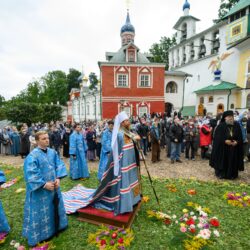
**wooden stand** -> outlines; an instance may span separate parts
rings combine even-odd
[[[121,228],[130,228],[135,218],[135,217],[139,210],[141,206],[141,202],[138,203],[138,204],[134,206],[134,208],[133,212],[122,214],[115,216],[113,211],[109,211],[100,209],[97,209],[93,207],[88,207],[81,209],[78,210],[78,220],[90,223],[97,225],[105,225],[109,226],[110,225]]]

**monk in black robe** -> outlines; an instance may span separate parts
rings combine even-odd
[[[221,179],[234,179],[238,177],[238,171],[244,171],[244,162],[243,160],[244,156],[243,145],[243,141],[241,129],[239,124],[234,121],[233,111],[224,111],[220,124],[215,128],[214,134],[212,151],[210,161],[210,166],[214,168],[216,176]]]

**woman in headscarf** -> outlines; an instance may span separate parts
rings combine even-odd
[[[9,134],[7,130],[7,128],[4,128],[2,133],[2,137],[1,152],[2,154],[9,155],[11,154],[11,140]]]
[[[20,137],[16,127],[14,125],[12,128],[12,133],[11,131],[10,138],[12,143],[11,148],[11,154],[15,156],[18,156],[20,152]]]

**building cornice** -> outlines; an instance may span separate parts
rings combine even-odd
[[[138,63],[140,64],[136,63],[132,63],[122,62],[118,63],[106,62],[98,62],[99,67],[104,66],[117,66],[121,65],[123,66],[138,67],[142,66],[155,67],[161,67],[165,68],[165,63]]]

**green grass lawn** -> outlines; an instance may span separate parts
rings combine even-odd
[[[197,203],[204,207],[208,207],[212,211],[211,215],[215,216],[219,219],[221,224],[220,228],[221,236],[209,249],[222,249],[226,250],[243,249],[250,249],[250,207],[245,208],[233,207],[227,204],[223,197],[226,191],[233,191],[246,192],[250,195],[250,187],[246,185],[233,184],[232,182],[204,182],[193,180],[174,179],[168,180],[155,179],[154,184],[161,203],[161,208],[162,212],[180,215],[187,202],[190,201]],[[130,249],[142,250],[151,249],[159,250],[162,249],[183,249],[181,242],[172,241],[176,236],[176,231],[173,226],[167,226],[160,221],[155,221],[147,217],[147,210],[159,209],[152,192],[148,179],[144,176],[142,179],[143,194],[150,197],[149,202],[143,204],[134,222],[132,227],[135,237]],[[11,166],[0,166],[1,170],[5,171],[9,169],[14,171],[6,175],[7,180],[17,177],[21,177],[20,181],[11,187],[0,192],[0,197],[11,227],[11,231],[4,245],[0,246],[1,249],[15,249],[9,245],[11,240],[16,240],[27,247],[27,241],[21,237],[23,209],[25,194],[24,192],[18,194],[14,192],[19,188],[25,188],[22,168],[18,169]],[[75,214],[69,217],[69,226],[67,230],[60,234],[58,238],[53,238],[53,243],[58,250],[72,250],[95,249],[95,247],[87,244],[88,233],[93,233],[97,230],[97,226],[77,221]],[[97,183],[96,173],[92,173],[90,179],[86,181],[72,181],[68,177],[61,181],[61,187],[62,191],[67,191],[77,184],[81,183],[88,187],[94,188],[97,187]],[[177,192],[170,192],[165,186],[171,184],[176,186]],[[187,194],[187,189],[195,189],[197,193],[194,197]]]

